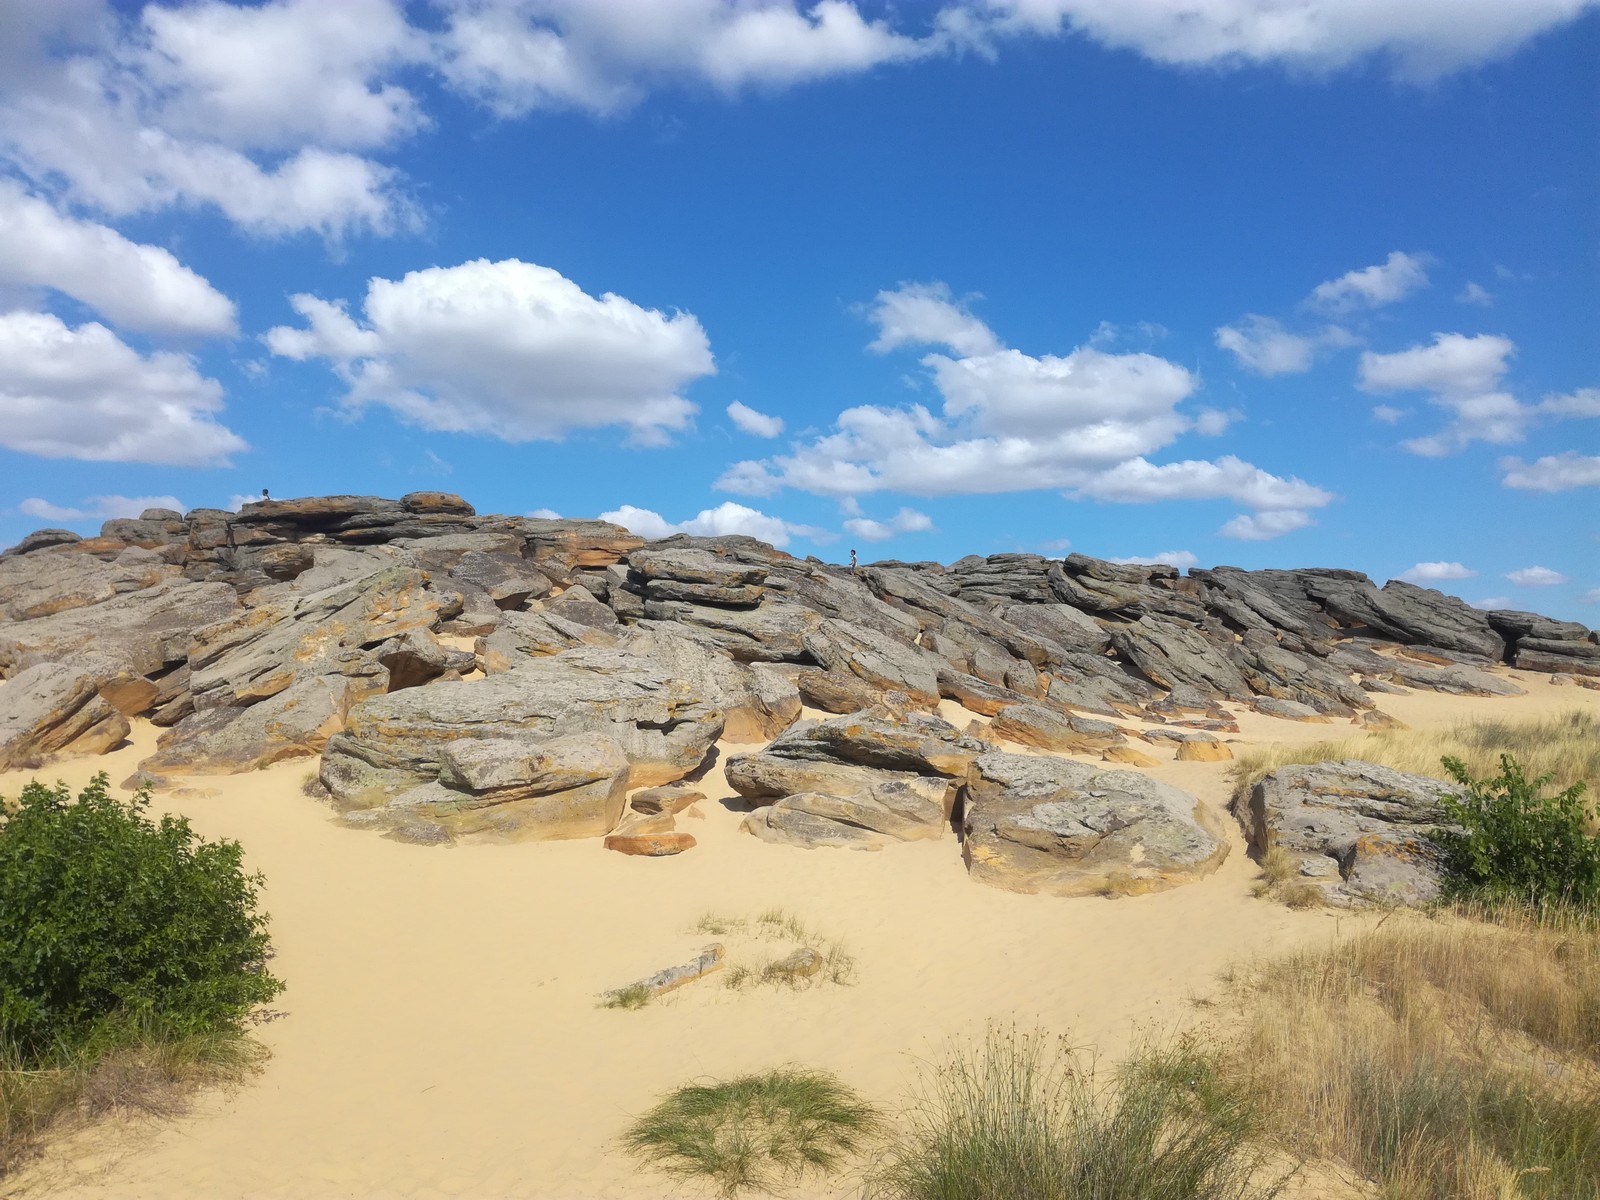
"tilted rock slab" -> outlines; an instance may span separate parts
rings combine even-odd
[[[1415,905],[1433,899],[1439,892],[1439,871],[1426,835],[1440,821],[1440,799],[1455,789],[1445,782],[1358,760],[1281,767],[1267,775],[1233,805],[1255,855],[1278,846],[1293,855],[1305,880],[1321,886],[1329,902],[1343,904],[1370,901]]]
[[[1055,757],[989,752],[974,760],[967,777],[962,850],[972,878],[1006,890],[1068,896],[1090,895],[1111,888],[1121,892],[1154,892],[1192,882],[1214,871],[1229,853],[1227,840],[1207,811],[1191,794],[1130,770],[1110,770]]]
[[[19,672],[0,689],[0,771],[30,765],[57,754],[101,754],[115,747],[127,737],[131,727],[127,718],[98,694],[103,678],[93,671],[58,663],[40,663]]]

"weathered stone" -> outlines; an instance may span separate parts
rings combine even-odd
[[[1218,741],[1187,741],[1178,743],[1174,761],[1193,761],[1204,762],[1231,761],[1234,756],[1228,746]]]
[[[1281,719],[1305,722],[1325,722],[1328,718],[1311,706],[1294,701],[1266,696],[1258,696],[1252,703],[1252,707],[1260,714]]]
[[[315,756],[323,751],[329,739],[343,728],[351,692],[351,682],[339,676],[306,677],[260,703],[243,709],[219,707],[196,712],[173,725],[158,741],[156,752],[140,763],[140,771],[152,779],[165,780],[188,775],[221,775],[248,772],[290,758]]]
[[[1374,708],[1360,713],[1353,719],[1354,723],[1359,724],[1370,730],[1404,730],[1410,727],[1397,718],[1378,709]]]
[[[72,550],[55,550],[8,557],[0,561],[0,620],[25,621],[97,605],[118,596],[151,587],[160,581],[178,576],[177,569],[156,559],[130,562],[109,562]]]
[[[620,829],[604,837],[603,848],[637,857],[662,857],[676,855],[692,848],[698,843],[693,835],[686,832],[672,831],[649,833],[630,832],[625,829]]]
[[[1168,690],[1180,684],[1187,684],[1201,691],[1235,700],[1247,700],[1252,692],[1238,669],[1217,645],[1195,630],[1175,623],[1144,616],[1131,624],[1112,627],[1110,633],[1118,652],[1152,682]]]
[[[121,743],[130,733],[130,721],[98,694],[102,678],[94,671],[57,663],[38,663],[19,672],[0,689],[0,771],[34,764],[53,755],[103,754]]]
[[[666,627],[671,632],[705,641],[727,651],[735,660],[747,662],[802,662],[808,659],[805,637],[820,627],[823,619],[817,612],[794,603],[768,601],[753,609],[733,609],[671,601],[646,600],[644,607],[646,619],[639,624],[646,628]]]
[[[583,585],[573,585],[559,595],[543,602],[543,612],[579,624],[605,630],[616,626],[619,622],[614,612],[609,607],[599,602]]]
[[[485,674],[492,675],[511,670],[532,658],[546,657],[584,646],[603,648],[615,647],[621,631],[615,628],[603,629],[571,621],[551,611],[507,612],[497,628],[476,643],[476,655]]]
[[[1010,706],[1000,711],[990,724],[990,734],[1020,744],[1060,753],[1096,753],[1126,741],[1122,731],[1110,723],[1029,704]]]
[[[1304,877],[1323,886],[1327,899],[1336,904],[1371,900],[1418,905],[1438,895],[1439,870],[1427,836],[1440,820],[1440,799],[1452,791],[1445,782],[1355,760],[1283,767],[1271,772],[1235,803],[1234,810],[1246,832],[1254,854],[1279,846],[1300,862]],[[1329,870],[1329,859],[1337,866],[1337,873]]]
[[[427,629],[411,629],[398,638],[391,639],[377,648],[376,659],[388,672],[387,690],[394,691],[422,685],[442,675],[449,668],[450,658],[445,649]]]
[[[449,571],[450,578],[479,588],[502,610],[518,609],[531,599],[539,599],[549,594],[553,587],[549,578],[519,557],[503,553],[490,553],[474,550],[462,554]]]
[[[793,678],[804,704],[830,713],[843,714],[855,712],[872,706],[880,696],[879,690],[853,674],[843,674],[826,671],[819,668],[801,668]]]
[[[704,644],[660,630],[629,630],[618,642],[618,649],[667,667],[673,675],[690,685],[706,702],[724,712],[723,739],[737,743],[766,742],[791,726],[801,715],[801,696],[793,680],[763,664],[745,665]]]
[[[1087,895],[1112,888],[1125,892],[1157,891],[1187,883],[1212,872],[1225,858],[1229,847],[1200,803],[1190,794],[1129,770],[1110,770],[1054,757],[989,752],[974,760],[967,780],[963,851],[972,878],[1008,890],[1068,896]]]
[[[932,709],[940,698],[935,662],[923,652],[878,632],[843,621],[830,619],[823,622],[816,632],[805,635],[802,642],[813,659],[826,669],[838,673],[849,672],[882,691],[895,690],[903,692],[919,704]]]
[[[1057,603],[1006,604],[997,611],[1010,623],[1028,632],[1071,649],[1099,655],[1111,646],[1111,636],[1103,626],[1087,613],[1066,604]]]
[[[1514,665],[1520,669],[1536,671],[1555,672],[1600,678],[1600,644],[1585,640],[1525,637],[1519,640],[1514,655]]]
[[[371,808],[400,792],[436,779],[445,747],[470,739],[546,739],[572,733],[604,734],[619,743],[631,764],[630,784],[645,787],[679,780],[700,764],[723,728],[723,714],[665,666],[620,651],[586,648],[534,660],[506,673],[454,683],[442,682],[368,699],[351,710],[347,732],[333,739],[324,755],[320,777],[338,803]]]
[[[68,530],[51,528],[39,530],[27,535],[14,545],[0,552],[0,558],[23,555],[39,550],[78,543],[83,540],[80,535]]]
[[[1158,761],[1140,752],[1128,744],[1107,747],[1099,754],[1103,761],[1145,768],[1159,766]]]
[[[628,805],[635,812],[648,815],[664,814],[672,817],[706,797],[704,792],[686,785],[670,785],[638,791],[630,797]]]
[[[742,829],[763,841],[808,849],[833,848],[878,850],[892,843],[897,839],[860,825],[810,811],[813,801],[835,802],[838,798],[801,792],[780,803],[757,809],[744,819]]]

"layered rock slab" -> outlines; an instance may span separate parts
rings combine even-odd
[[[1101,892],[1154,892],[1192,882],[1214,871],[1228,854],[1228,842],[1198,800],[1187,792],[1129,770],[1110,770],[1055,757],[992,752],[979,756],[971,765],[966,785],[962,851],[972,878],[1011,891],[1078,897]]]
[[[1246,833],[1253,853],[1260,855],[1277,846],[1292,856],[1303,879],[1321,887],[1329,902],[1341,904],[1375,901],[1418,905],[1434,898],[1439,892],[1439,869],[1427,836],[1440,820],[1440,799],[1454,791],[1446,782],[1356,760],[1281,767],[1267,775],[1234,803],[1234,811]]]
[[[21,671],[0,689],[0,770],[35,765],[56,754],[102,754],[125,740],[131,729],[128,719],[99,694],[103,678],[94,671],[57,663],[38,663]]]

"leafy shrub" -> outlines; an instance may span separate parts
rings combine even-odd
[[[781,1068],[728,1081],[684,1086],[674,1091],[630,1126],[623,1141],[634,1154],[684,1178],[702,1178],[714,1184],[722,1195],[730,1197],[747,1188],[767,1190],[796,1180],[809,1170],[829,1171],[845,1154],[858,1149],[880,1126],[879,1114],[833,1076],[821,1071]]]
[[[261,876],[243,872],[238,843],[201,840],[181,817],[164,816],[157,824],[148,817],[149,794],[141,791],[125,804],[110,796],[107,777],[101,773],[73,800],[67,787],[29,783],[0,828],[0,1037],[24,1063],[44,1060],[67,1049],[116,1044],[128,1028],[159,1028],[176,1038],[235,1028],[252,1007],[277,995],[283,985],[266,970],[266,917],[255,910]]]
[[[1444,799],[1443,814],[1459,828],[1435,830],[1433,838],[1441,857],[1447,891],[1455,895],[1472,895],[1544,906],[1553,904],[1600,908],[1600,836],[1586,833],[1589,810],[1582,798],[1586,787],[1581,781],[1550,797],[1540,794],[1553,778],[1547,774],[1529,781],[1515,758],[1502,754],[1499,776],[1476,780],[1459,759],[1445,757],[1442,764],[1465,793]]]

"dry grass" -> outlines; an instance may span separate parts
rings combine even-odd
[[[822,982],[847,986],[855,982],[856,961],[841,939],[828,938],[808,928],[799,917],[780,908],[770,908],[752,918],[707,912],[699,920],[692,931],[730,939],[729,963],[723,974],[724,986],[737,990],[763,985],[803,988]],[[811,974],[798,974],[783,965],[791,953],[802,948],[813,949],[822,956],[821,970]]]
[[[257,1041],[233,1032],[171,1038],[146,1029],[109,1048],[85,1050],[26,1068],[15,1055],[0,1050],[0,1179],[34,1154],[46,1138],[109,1116],[168,1118],[184,1112],[193,1093],[204,1088],[238,1083],[259,1069],[268,1052]]]
[[[1235,981],[1241,1008],[1228,1074],[1232,1088],[1255,1097],[1259,1110],[1272,1115],[1276,1136],[1297,1155],[1336,1162],[1378,1185],[1385,1200],[1499,1200],[1509,1197],[1600,1199],[1600,934],[1593,920],[1572,916],[1501,915],[1493,923],[1450,914],[1433,918],[1393,913],[1375,928],[1337,946],[1259,965]]]
[[[1261,877],[1253,890],[1256,896],[1275,900],[1293,909],[1307,909],[1321,906],[1326,899],[1323,890],[1315,884],[1305,881],[1300,875],[1296,859],[1282,848],[1274,846],[1260,859]]]
[[[1280,766],[1352,759],[1374,762],[1407,772],[1448,780],[1440,760],[1446,756],[1461,759],[1476,779],[1498,774],[1501,754],[1512,754],[1530,778],[1552,774],[1557,791],[1579,781],[1586,784],[1591,797],[1600,792],[1600,720],[1589,712],[1576,709],[1560,715],[1524,721],[1480,720],[1427,730],[1390,730],[1298,746],[1274,746],[1243,755],[1232,769],[1236,795],[1243,795],[1268,772]]]

